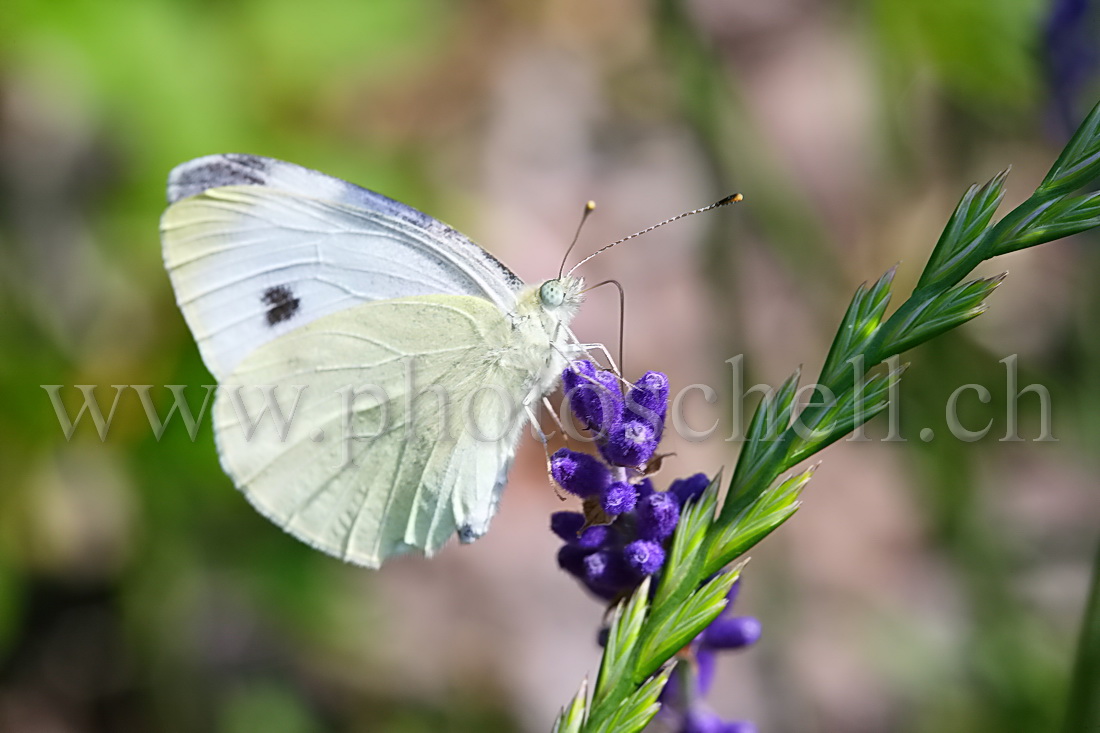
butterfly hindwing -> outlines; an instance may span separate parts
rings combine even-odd
[[[324,316],[253,351],[219,390],[215,408],[215,422],[222,465],[256,508],[288,532],[332,555],[375,568],[388,557],[415,549],[431,555],[456,533],[466,542],[484,534],[495,508],[524,419],[523,404],[531,389],[531,369],[486,356],[509,352],[512,327],[505,314],[485,299],[467,296],[424,296],[368,303]],[[289,426],[284,437],[269,413],[250,431],[265,402],[264,385],[279,385],[275,395]]]

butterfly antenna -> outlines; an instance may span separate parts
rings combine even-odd
[[[598,255],[622,243],[650,232],[665,225],[687,217],[705,212],[734,203],[742,201],[744,197],[739,193],[734,193],[708,206],[688,211],[660,222],[607,245],[597,250],[572,267],[567,273],[570,274],[584,264]]]
[[[619,319],[620,321],[618,351],[619,351],[619,360],[618,367],[621,375],[626,373],[624,362],[624,333],[625,311],[625,294],[621,283],[614,279],[609,279],[585,289],[584,293],[605,285],[614,285],[617,289],[619,293]]]
[[[596,206],[595,201],[589,200],[585,205],[583,212],[574,237],[563,258],[559,271],[558,279],[562,278],[565,264],[567,262],[569,255],[578,242],[581,229],[591,213],[595,210]]]

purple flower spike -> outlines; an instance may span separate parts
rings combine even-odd
[[[649,540],[636,540],[627,544],[623,550],[623,555],[629,567],[640,575],[645,576],[654,574],[661,568],[665,560],[665,552],[660,544]]]
[[[668,490],[676,495],[681,505],[685,505],[688,501],[694,500],[702,494],[710,483],[710,479],[704,473],[698,473],[690,477],[673,481]]]
[[[684,716],[683,724],[680,730],[681,733],[722,733],[724,725],[723,721],[715,714],[709,711],[697,708],[690,711]]]
[[[550,528],[558,537],[567,542],[576,542],[578,538],[578,534],[584,525],[585,521],[584,515],[578,512],[566,511],[560,511],[552,514],[550,520]]]
[[[562,448],[551,457],[551,473],[554,479],[563,489],[583,498],[603,492],[610,482],[610,469],[596,458],[590,455]]]
[[[645,464],[655,453],[658,443],[658,437],[653,425],[634,419],[623,422],[610,430],[607,443],[601,446],[601,452],[610,463],[620,466],[636,467]]]
[[[611,483],[601,497],[601,504],[605,512],[609,515],[615,516],[633,510],[637,504],[638,492],[636,488],[628,483],[619,481]]]
[[[649,371],[638,380],[628,394],[626,400],[627,411],[638,419],[655,426],[659,432],[664,422],[668,404],[669,386],[669,381],[666,375],[660,372]]]
[[[675,495],[665,492],[657,491],[639,502],[636,509],[638,533],[642,538],[660,542],[671,536],[678,522],[679,516],[679,505]]]
[[[735,649],[753,644],[760,638],[762,629],[759,620],[750,616],[741,617],[720,617],[711,623],[704,631],[702,637],[702,643],[709,648],[718,649]]]
[[[650,370],[624,392],[621,379],[592,361],[579,360],[569,364],[561,379],[575,419],[599,450],[592,455],[563,448],[550,457],[551,475],[567,491],[585,499],[583,512],[555,512],[550,519],[551,530],[565,542],[557,556],[559,566],[577,579],[588,592],[609,603],[620,600],[650,577],[660,577],[667,558],[666,545],[676,529],[682,508],[699,500],[711,482],[705,473],[673,481],[666,491],[658,491],[647,474],[657,467],[648,465],[656,453],[668,411],[670,385],[666,374]],[[751,722],[726,722],[709,710],[702,700],[713,683],[717,655],[723,650],[747,646],[760,639],[760,621],[751,617],[733,617],[727,611],[698,633],[682,652],[687,656],[660,695],[663,728],[681,733],[757,733]],[[729,606],[736,598],[740,583],[735,581],[727,595]],[[597,638],[601,646],[607,645],[609,630],[605,627]],[[610,524],[586,525],[594,513]]]
[[[591,361],[574,361],[562,374],[563,388],[569,399],[572,413],[591,430],[604,433],[620,420],[623,399],[617,378],[612,373],[599,370]]]
[[[608,544],[611,537],[611,531],[609,527],[604,525],[594,525],[584,530],[576,540],[577,546],[585,549],[592,550],[599,549]]]

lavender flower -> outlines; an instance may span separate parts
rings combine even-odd
[[[670,492],[654,492],[639,502],[636,512],[638,533],[641,537],[656,541],[663,541],[672,535],[678,523],[680,511],[680,503],[674,494]]]
[[[583,515],[577,512],[565,511],[552,513],[550,523],[551,529],[556,535],[567,542],[575,541],[584,525],[585,521]]]
[[[557,560],[559,567],[572,575],[579,578],[583,578],[585,574],[585,560],[590,553],[589,551],[575,544],[565,544],[560,548],[557,556]]]
[[[1080,93],[1096,76],[1100,59],[1096,50],[1095,37],[1100,14],[1091,0],[1053,0],[1046,20],[1043,48],[1052,101],[1060,131],[1067,135],[1074,130],[1079,119],[1078,109]]]
[[[653,426],[659,439],[667,411],[669,390],[669,381],[666,375],[659,372],[651,371],[642,376],[626,396],[626,412],[638,420]]]
[[[624,481],[618,481],[609,485],[601,497],[601,506],[607,514],[613,516],[619,515],[633,510],[637,504],[638,498],[638,491],[634,486]]]
[[[622,553],[614,550],[602,549],[593,552],[585,557],[583,563],[583,576],[586,586],[596,595],[609,600],[615,598],[622,592],[622,588],[630,582],[631,574]]]
[[[625,467],[638,467],[644,465],[655,453],[660,438],[655,426],[642,420],[633,419],[623,421],[610,428],[607,441],[599,446],[602,454],[610,464]]]
[[[583,549],[596,550],[607,546],[611,537],[611,531],[609,527],[604,525],[596,525],[588,527],[581,532],[576,540],[577,546]]]
[[[712,649],[735,649],[750,645],[760,638],[762,630],[759,620],[754,617],[739,617],[725,618],[719,617],[706,628],[702,635],[702,643]]]
[[[576,578],[593,595],[612,602],[632,593],[646,576],[658,575],[665,564],[668,547],[683,510],[701,496],[711,481],[704,473],[672,481],[666,490],[660,490],[644,472],[645,465],[655,455],[667,413],[669,382],[665,374],[650,371],[623,395],[618,378],[586,361],[577,361],[563,373],[563,383],[574,414],[590,431],[599,456],[565,449],[558,450],[551,459],[551,474],[565,490],[584,499],[588,516],[598,505],[611,524],[587,526],[586,515],[579,512],[555,512],[551,517],[551,530],[567,543],[558,552],[558,566]],[[680,664],[662,694],[663,713],[681,733],[753,733],[756,727],[747,722],[724,722],[700,703],[710,686],[717,652],[752,645],[761,635],[760,621],[752,617],[736,617],[723,613],[682,652],[690,657]],[[729,592],[727,609],[732,606],[740,582]],[[693,693],[681,699],[680,691],[689,687]],[[606,628],[600,634],[600,644],[606,643]]]
[[[710,483],[710,479],[703,473],[698,473],[686,479],[678,479],[672,482],[668,491],[675,495],[682,505],[699,497],[704,491]]]
[[[582,498],[602,493],[611,482],[611,470],[593,456],[563,448],[551,457],[551,473],[554,479],[563,489]]]
[[[680,729],[681,733],[756,733],[757,727],[748,721],[738,721],[724,722],[715,714],[704,709],[696,709],[687,714]]]
[[[573,413],[591,431],[598,434],[604,434],[620,421],[623,413],[623,397],[617,377],[612,373],[600,370],[590,361],[575,361],[562,374],[563,388],[569,400]]]
[[[610,525],[586,527],[582,513],[558,512],[551,517],[551,529],[573,549],[559,552],[559,566],[579,579],[590,592],[602,598],[614,598],[631,592],[642,578],[660,571],[665,559],[664,543],[671,535],[678,521],[681,501],[675,494],[656,490],[640,469],[656,451],[660,429],[667,411],[668,379],[661,373],[649,372],[630,389],[625,404],[616,377],[609,378],[589,361],[574,362],[563,376],[575,415],[589,426],[600,457],[563,448],[551,457],[551,474],[566,491],[590,501],[596,501],[606,515],[617,520]],[[691,477],[692,487],[699,478]]]
[[[640,576],[652,575],[660,569],[665,559],[665,551],[661,544],[649,540],[641,539],[628,543],[624,548],[623,553],[629,567]]]

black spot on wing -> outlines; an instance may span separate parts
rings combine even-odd
[[[242,154],[223,154],[204,157],[180,165],[170,173],[168,185],[168,199],[171,204],[188,197],[200,194],[209,189],[228,185],[266,185],[268,160],[264,158]]]
[[[267,289],[260,300],[268,307],[266,314],[266,319],[269,326],[274,326],[279,323],[287,321],[297,313],[300,307],[300,300],[294,296],[289,286],[283,285]]]

